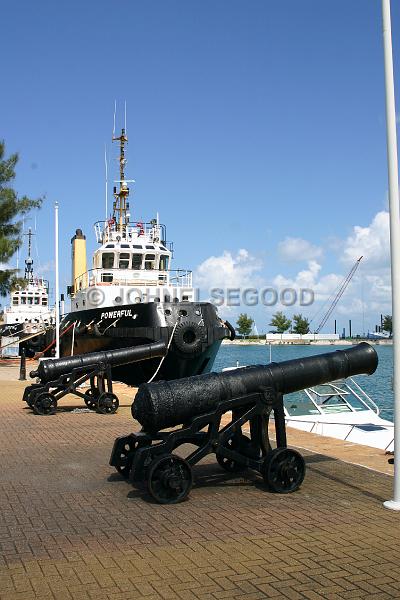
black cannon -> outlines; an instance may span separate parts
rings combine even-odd
[[[231,473],[250,468],[260,472],[267,486],[274,492],[287,493],[298,490],[306,474],[304,459],[297,451],[287,448],[283,395],[309,387],[359,374],[373,374],[378,362],[376,351],[366,342],[349,349],[262,366],[252,366],[234,369],[220,373],[212,373],[166,382],[159,382],[141,385],[132,406],[132,415],[143,427],[142,431],[118,438],[114,442],[110,463],[120,474],[134,482],[146,481],[149,494],[159,503],[174,503],[184,500],[192,486],[192,466],[208,454],[215,453],[220,466]],[[198,447],[185,458],[172,453],[175,449],[184,444],[191,444]],[[268,432],[269,419],[273,413],[276,437],[276,447],[272,449]],[[179,425],[171,431],[161,431]]]
[[[39,363],[37,370],[30,372],[30,377],[40,379],[40,383],[30,385],[24,391],[23,399],[33,410],[35,414],[44,415],[55,414],[58,400],[71,393],[83,398],[87,407],[103,414],[110,414],[115,413],[119,405],[118,397],[113,393],[111,372],[113,366],[118,366],[166,355],[168,349],[163,341],[149,344],[113,350],[90,353],[76,356],[45,360]],[[84,392],[78,388],[88,380],[91,386]]]

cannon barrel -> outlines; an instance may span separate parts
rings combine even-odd
[[[286,394],[309,387],[359,374],[372,374],[376,369],[379,360],[374,349],[368,343],[361,343],[356,346],[343,350],[265,365],[257,365],[239,368],[221,373],[212,373],[170,381],[161,381],[140,386],[132,406],[132,416],[148,431],[156,431],[188,422],[195,416],[214,410],[219,402],[263,391],[268,388],[277,393]]]
[[[51,381],[62,375],[69,373],[74,369],[80,369],[83,371],[101,363],[112,366],[117,366],[152,358],[165,356],[167,352],[167,348],[164,342],[157,342],[148,344],[113,350],[89,353],[81,355],[45,360],[40,363],[36,371],[30,371],[30,378],[39,377],[42,382],[46,382]]]

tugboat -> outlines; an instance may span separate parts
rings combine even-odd
[[[31,253],[33,232],[30,227],[27,234],[28,240],[28,252],[25,260],[24,285],[16,287],[10,294],[10,305],[4,309],[4,321],[0,328],[0,335],[3,341],[4,350],[9,346],[8,339],[14,341],[14,345],[22,345],[22,340],[27,339],[23,344],[26,350],[26,355],[32,357],[39,350],[43,348],[51,332],[51,328],[54,324],[54,308],[49,307],[49,284],[47,280],[34,276],[33,260]]]
[[[174,379],[204,373],[210,371],[223,338],[233,339],[235,333],[233,327],[218,316],[216,307],[211,303],[198,301],[192,283],[192,271],[170,268],[173,246],[167,239],[166,227],[159,222],[158,216],[149,222],[131,221],[128,198],[130,192],[125,174],[125,147],[128,139],[124,128],[119,137],[113,136],[113,141],[119,142],[119,178],[114,189],[113,214],[106,220],[95,223],[96,240],[101,246],[93,253],[93,267],[88,271],[86,263],[86,239],[80,228],[72,238],[72,285],[67,289],[71,300],[71,310],[60,322],[60,356],[67,356],[163,341],[168,344],[169,350],[166,358],[145,361],[113,369],[113,378],[131,385],[138,385],[151,379]]]

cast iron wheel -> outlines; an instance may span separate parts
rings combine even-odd
[[[301,454],[294,450],[286,448],[276,448],[266,456],[262,466],[262,475],[265,482],[272,491],[279,493],[290,493],[296,491],[300,486],[304,479],[305,473],[305,462]]]
[[[155,458],[150,464],[148,469],[147,484],[150,495],[160,504],[173,504],[183,501],[188,495],[192,487],[193,479],[192,470],[188,462],[179,456],[172,454],[167,454]]]
[[[40,415],[51,415],[55,414],[57,406],[57,401],[54,395],[49,392],[45,392],[38,394],[35,398],[33,402],[33,410],[35,414]]]
[[[128,440],[120,451],[119,456],[121,463],[115,467],[118,472],[125,478],[128,479],[128,478],[133,479],[132,466],[133,462],[134,454],[137,448],[143,445],[143,441],[141,444],[138,440]]]
[[[97,402],[100,395],[99,389],[97,388],[91,389],[90,387],[85,394],[85,396],[84,400],[87,407],[92,410],[96,410],[97,408]]]
[[[234,450],[246,455],[246,450],[251,443],[251,441],[246,435],[241,434],[233,437],[229,439],[225,446],[226,447],[231,450]],[[229,472],[240,472],[246,469],[246,465],[237,462],[230,458],[222,456],[218,451],[216,454],[217,461],[221,467],[225,470]]]
[[[117,410],[119,406],[119,401],[116,395],[110,392],[103,392],[96,401],[96,408],[99,413],[104,414],[114,414]]]

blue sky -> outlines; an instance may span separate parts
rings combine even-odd
[[[387,239],[384,213],[387,209],[387,178],[381,0],[201,0],[60,2],[17,0],[2,6],[2,92],[0,96],[0,137],[6,141],[8,151],[20,151],[16,185],[19,192],[34,195],[45,193],[47,200],[38,217],[38,245],[42,264],[52,260],[52,201],[60,202],[61,280],[66,285],[70,276],[70,238],[78,226],[87,234],[90,250],[95,248],[92,223],[104,215],[104,143],[110,144],[114,100],[128,103],[128,176],[137,179],[132,200],[134,218],[152,219],[157,209],[175,244],[175,266],[196,270],[203,288],[207,271],[212,285],[244,283],[258,285],[305,281],[298,273],[311,272],[322,299],[328,297],[351,266],[355,254],[371,251],[336,315],[346,325],[350,314],[357,330],[371,328],[389,307]],[[399,81],[400,39],[400,7],[392,2],[395,83]],[[259,330],[266,330],[272,310],[260,307],[248,311],[256,317]],[[226,281],[223,276],[226,260],[233,271]],[[359,304],[363,287],[364,308]],[[312,317],[316,306],[305,312]]]

